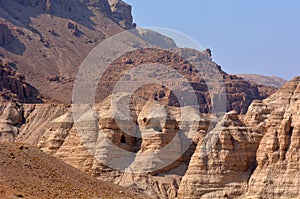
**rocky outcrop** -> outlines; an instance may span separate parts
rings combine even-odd
[[[133,18],[131,13],[132,9],[132,7],[123,1],[121,0],[108,0],[109,3],[111,8],[112,14],[112,16],[115,22],[119,23],[120,25],[126,29],[130,29],[134,28],[133,22]]]
[[[202,137],[199,142],[190,162],[189,167],[181,182],[178,192],[179,198],[232,198],[243,195],[247,190],[247,186],[248,180],[256,166],[255,160],[257,147],[263,135],[258,132],[254,132],[247,128],[244,123],[240,121],[236,112],[233,111],[226,114],[221,122],[210,132]],[[207,153],[201,154],[204,145],[206,147]]]
[[[263,90],[256,84],[252,84],[234,75],[230,75],[221,70],[221,67],[211,61],[211,57],[209,53],[205,51],[201,52],[191,49],[184,49],[176,48],[167,50],[157,49],[146,49],[133,51],[121,57],[112,64],[102,76],[96,95],[97,103],[110,95],[123,74],[137,67],[149,64],[149,70],[144,66],[143,73],[144,78],[168,78],[170,72],[166,73],[160,66],[157,71],[152,71],[154,64],[159,64],[170,68],[182,75],[174,74],[172,80],[177,85],[175,92],[169,90],[167,86],[155,85],[148,85],[145,87],[141,86],[136,93],[147,98],[155,100],[169,106],[179,106],[179,102],[174,93],[176,92],[183,96],[197,95],[198,104],[192,104],[198,106],[201,113],[210,113],[212,109],[212,95],[208,92],[212,92],[211,87],[215,88],[218,81],[221,81],[221,86],[225,91],[227,99],[224,99],[224,106],[227,111],[235,110],[240,114],[246,113],[249,106],[253,100],[260,99],[264,99],[276,91],[276,89],[270,87],[262,86]],[[143,79],[137,80],[137,75],[126,75],[126,81],[130,81],[143,82]],[[182,81],[187,81],[191,87],[186,86],[182,86]],[[127,59],[130,59],[130,62],[123,62]]]
[[[12,103],[7,103],[9,104],[4,105],[1,106],[0,123],[0,142],[13,142],[18,135],[19,134],[19,130],[18,127],[22,124],[23,120],[22,115],[22,111],[20,107],[16,104]]]
[[[300,81],[300,77],[294,79],[281,88],[279,91],[264,101],[263,102],[271,112],[265,121],[266,130],[263,138],[257,151],[257,167],[250,179],[248,194],[258,196],[265,198],[273,197],[280,198],[295,198],[299,197],[299,181],[297,180],[300,176],[299,171],[299,144],[300,122],[299,111]]]
[[[71,100],[73,82],[53,82],[49,84],[47,77],[58,76],[75,79],[79,67],[82,62],[89,52],[103,40],[125,30],[118,23],[114,22],[110,6],[106,0],[38,0],[17,0],[7,1],[1,0],[0,5],[1,14],[0,21],[0,44],[1,42],[0,54],[18,64],[17,71],[25,76],[29,83],[39,90],[39,92],[57,101],[69,103]],[[73,23],[67,28],[69,22]],[[62,93],[57,96],[57,92]]]
[[[2,103],[0,107],[1,112],[0,119],[1,128],[0,135],[0,141],[6,141],[10,142],[12,141],[29,143],[36,146],[40,138],[45,132],[51,121],[58,117],[62,114],[67,111],[67,106],[59,105],[41,104],[37,105],[33,104],[28,104],[24,105],[17,103],[13,103],[10,102],[6,103]]]
[[[216,128],[207,135],[217,132],[220,138],[214,141],[212,146],[209,151],[205,156],[201,156],[201,151],[206,144],[205,139],[200,140],[179,189],[179,198],[217,198],[228,197],[233,198],[237,197],[246,198],[299,198],[299,184],[297,179],[299,178],[299,155],[298,150],[299,146],[299,110],[300,78],[298,77],[285,85],[277,92],[268,98],[262,101],[257,100],[252,103],[245,116],[240,116],[239,120],[235,114],[230,113],[226,120],[221,123],[221,128]],[[234,118],[233,122],[228,121],[229,118]]]
[[[7,61],[9,60],[0,59],[0,91],[1,89],[0,96],[0,100],[3,102],[10,101],[38,103],[43,101],[42,97],[39,94],[37,90],[27,83],[26,84],[25,78],[23,75],[15,71],[15,70],[11,68],[17,66],[12,62]]]

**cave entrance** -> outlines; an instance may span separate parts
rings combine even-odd
[[[120,142],[125,144],[126,143],[126,139],[124,135],[125,134],[122,134]]]

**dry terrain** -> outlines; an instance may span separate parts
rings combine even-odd
[[[24,144],[18,144],[0,143],[0,197],[4,198],[82,198],[144,198],[147,196],[140,195],[122,187],[110,183],[97,180],[89,175],[78,170],[70,166],[59,160],[44,153],[40,149]]]

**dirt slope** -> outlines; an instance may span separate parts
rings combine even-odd
[[[0,198],[33,198],[103,198],[145,198],[145,196],[140,196],[119,186],[97,180],[86,174],[42,152],[37,148],[19,144],[0,143]]]

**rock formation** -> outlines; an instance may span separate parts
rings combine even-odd
[[[25,81],[25,77],[21,74],[13,69],[17,65],[14,63],[4,59],[0,59],[0,100],[1,102],[14,101],[32,103],[39,103],[43,101],[43,100],[42,96],[40,96],[37,90],[30,85]]]
[[[249,185],[248,194],[251,195],[267,198],[272,197],[281,198],[295,198],[299,197],[299,172],[299,134],[300,124],[299,111],[300,81],[300,77],[295,78],[280,89],[281,90],[262,102],[271,111],[269,115],[265,120],[266,131],[257,151],[257,167],[254,172],[249,181]],[[254,110],[259,113],[260,109]]]
[[[243,195],[247,190],[248,180],[256,166],[255,158],[257,149],[260,141],[263,135],[259,132],[251,132],[249,127],[246,127],[244,123],[239,119],[237,113],[233,111],[226,114],[223,120],[219,125],[208,134],[215,134],[220,137],[205,156],[201,156],[202,145],[210,143],[210,140],[206,140],[203,136],[200,140],[190,162],[189,167],[182,180],[178,192],[179,198],[232,198]]]
[[[234,110],[242,114],[246,113],[249,106],[254,99],[264,99],[276,91],[275,88],[264,86],[257,86],[256,84],[252,84],[234,75],[230,75],[221,70],[220,66],[211,61],[211,57],[206,51],[200,52],[196,50],[175,48],[175,49],[164,50],[158,49],[150,49],[136,50],[126,54],[111,64],[100,80],[96,94],[96,100],[99,102],[110,95],[123,74],[139,66],[147,64],[151,64],[152,67],[155,64],[160,64],[172,68],[182,75],[185,80],[189,82],[192,88],[184,87],[179,86],[178,92],[182,92],[184,96],[186,96],[194,92],[200,105],[200,111],[204,113],[210,113],[212,106],[212,101],[210,93],[212,91],[208,89],[208,79],[214,88],[214,81],[218,82],[218,78],[223,78],[222,86],[226,91],[227,99],[224,99],[226,108],[227,111]],[[175,94],[165,87],[158,85],[151,85],[153,86],[142,87],[136,92],[145,97],[156,100],[170,106],[180,106]],[[151,66],[147,66],[150,68],[144,67],[143,72],[144,77],[160,77],[165,78],[168,73],[164,74],[162,69],[156,72],[151,71]],[[136,75],[130,75],[125,81],[136,81]],[[181,82],[182,78],[175,75],[171,82]],[[130,63],[121,60],[130,59]]]
[[[299,175],[298,168],[298,159],[299,99],[300,77],[287,84],[277,92],[266,99],[253,101],[245,115],[238,115],[234,110],[225,114],[217,124],[213,115],[200,114],[194,107],[177,108],[165,106],[158,102],[148,101],[144,98],[137,96],[131,99],[130,112],[133,123],[123,111],[122,104],[127,95],[114,96],[120,106],[114,109],[110,97],[95,106],[95,113],[87,111],[74,123],[73,114],[74,109],[66,105],[26,105],[10,103],[1,105],[1,141],[25,142],[39,147],[44,151],[83,171],[90,173],[97,178],[115,183],[136,191],[142,192],[153,198],[227,198],[247,197],[252,198],[267,198],[271,197],[296,198],[299,194],[297,181],[292,180]],[[193,128],[196,132],[187,139],[182,132],[192,132]],[[133,159],[128,159],[128,154],[135,154]],[[139,130],[134,131],[136,123]],[[128,130],[137,134],[128,134]],[[177,146],[167,148],[169,144]],[[160,150],[167,152],[160,155]],[[190,119],[184,121],[185,116]],[[99,132],[96,136],[92,132]]]
[[[0,1],[1,14],[0,19],[0,41],[3,45],[0,49],[0,54],[18,64],[15,70],[26,77],[27,82],[36,88],[40,94],[57,102],[69,104],[72,98],[72,90],[77,73],[83,61],[93,48],[103,41],[127,29],[133,29],[131,11],[131,7],[120,0],[71,0],[64,1],[58,0],[49,0],[45,1],[33,0]],[[115,71],[115,67],[124,68],[123,72],[136,66],[150,62],[171,65],[190,81],[195,89],[200,103],[202,112],[209,112],[211,107],[209,104],[211,100],[207,92],[207,87],[190,63],[206,66],[206,68],[219,66],[212,62],[211,53],[207,51],[199,52],[192,50],[174,49],[163,52],[164,49],[176,48],[175,42],[171,39],[153,31],[143,31],[137,30],[134,34],[141,40],[129,41],[129,47],[134,52],[124,55],[121,59],[131,61],[112,60],[111,71]],[[220,68],[220,72],[224,77],[225,84],[228,94],[227,111],[234,109],[239,113],[245,113],[252,100],[265,98],[276,90],[265,88],[264,92],[260,92],[256,85],[251,85],[236,77],[227,75]],[[163,88],[154,93],[145,93],[158,101],[165,101],[167,105],[176,106],[176,99],[171,92]],[[112,86],[120,77],[121,73],[115,74],[106,74],[111,83],[106,84],[104,95],[99,97],[99,102],[109,96],[112,91]],[[150,50],[138,50],[146,42],[163,49]],[[186,60],[178,58],[182,55]],[[175,57],[173,52],[180,55]]]
[[[220,133],[220,139],[214,146],[212,151],[202,158],[200,154],[202,148],[203,140],[199,142],[196,150],[192,158],[188,169],[181,183],[179,190],[179,198],[212,198],[220,197],[279,198],[299,198],[299,186],[298,182],[299,174],[299,155],[298,150],[299,146],[299,108],[300,78],[296,77],[277,92],[268,98],[262,101],[254,101],[250,107],[246,115],[242,117],[240,122],[234,115],[236,124],[225,122],[221,129],[214,129]]]
[[[225,73],[212,59],[211,49],[200,51],[177,48],[173,40],[162,35],[151,31],[131,30],[136,39],[127,41],[126,47],[109,45],[117,51],[127,47],[131,51],[114,60],[104,59],[110,64],[100,79],[96,92],[94,108],[88,104],[70,104],[74,84],[80,65],[84,59],[97,44],[127,29],[135,28],[132,24],[131,7],[120,0],[14,0],[8,1],[0,0],[0,86],[1,94],[0,115],[0,142],[21,142],[36,146],[45,152],[99,179],[109,181],[136,191],[145,193],[152,198],[235,198],[239,197],[260,198],[280,197],[285,198],[296,198],[299,194],[299,136],[300,130],[299,105],[300,81],[299,77],[288,83],[275,93],[276,88],[251,83],[236,76]],[[142,85],[135,89],[138,84],[148,79],[158,78],[161,82]],[[133,95],[115,92],[114,88],[133,90]],[[224,110],[213,112],[213,106],[224,105]],[[214,90],[214,85],[222,81],[223,88]],[[170,90],[167,83],[173,83],[178,90]],[[223,91],[226,96],[212,95]],[[91,73],[97,77],[96,66]],[[216,99],[225,103],[215,105]],[[166,81],[166,73],[173,81]],[[79,97],[83,98],[90,93],[84,93]],[[19,156],[9,154],[13,159]],[[167,73],[163,66],[170,69]],[[39,102],[50,102],[45,105]],[[163,86],[159,83],[168,82]],[[223,111],[228,113],[223,116]],[[151,64],[157,67],[151,68]]]
[[[120,25],[126,29],[131,29],[134,27],[133,24],[133,18],[131,13],[132,7],[121,0],[108,0],[109,3],[111,8],[112,14],[112,16],[115,22],[119,23]]]

